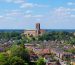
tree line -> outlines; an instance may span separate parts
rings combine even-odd
[[[41,41],[48,40],[46,41],[51,40],[55,41],[55,40],[59,41],[63,41],[68,44],[75,44],[75,37],[74,32],[49,32],[42,35],[43,36],[38,36],[38,40]]]

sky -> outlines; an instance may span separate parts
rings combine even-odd
[[[36,23],[40,23],[41,24],[41,28],[44,29],[75,29],[75,0],[0,0],[0,29],[35,29],[35,25]]]

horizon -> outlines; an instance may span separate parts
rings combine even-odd
[[[67,1],[63,0],[62,1],[58,0],[57,1],[55,0],[40,0],[42,1],[38,0],[34,1],[36,0],[0,0],[0,29],[25,29],[30,30],[35,29],[35,25],[36,23],[40,23],[41,25],[41,29],[67,29],[71,30],[70,29],[72,30],[73,29],[74,31],[75,27],[75,1],[71,0],[65,0]]]

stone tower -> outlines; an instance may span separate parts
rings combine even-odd
[[[36,34],[39,35],[40,33],[40,23],[36,23]]]

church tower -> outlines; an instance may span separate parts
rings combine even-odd
[[[40,23],[36,23],[36,34],[39,35],[40,33]]]

